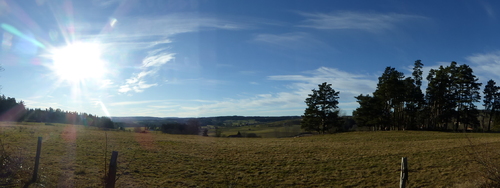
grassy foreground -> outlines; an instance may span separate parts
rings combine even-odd
[[[13,155],[22,156],[24,176],[18,178],[11,187],[22,187],[31,177],[38,135],[43,137],[39,181],[28,187],[101,187],[104,173],[104,155],[108,161],[112,151],[118,151],[119,178],[116,187],[397,187],[399,182],[400,158],[408,156],[410,187],[471,187],[478,178],[478,166],[468,151],[471,151],[468,137],[475,143],[487,144],[487,148],[499,150],[500,146],[500,134],[474,134],[408,131],[390,132],[356,132],[296,138],[222,138],[154,133],[143,133],[103,131],[90,127],[67,125],[21,125],[2,123],[0,138],[6,150]],[[482,148],[474,151],[481,152]]]

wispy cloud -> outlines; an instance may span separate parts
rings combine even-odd
[[[217,29],[226,30],[238,30],[250,28],[250,24],[244,24],[239,21],[232,21],[228,19],[222,19],[212,15],[189,13],[172,13],[166,15],[150,17],[152,16],[124,16],[110,19],[108,23],[104,25],[95,23],[77,23],[76,26],[82,26],[80,30],[102,31],[98,34],[80,35],[78,37],[83,40],[97,40],[111,48],[115,47],[119,47],[120,51],[127,50],[147,49],[156,47],[174,42],[171,39],[174,35],[186,33]],[[120,1],[109,0],[109,1],[100,2],[101,5],[105,6],[120,2]]]
[[[151,17],[128,17],[119,19],[112,33],[116,36],[169,36],[182,33],[193,32],[203,29],[215,29],[236,30],[248,28],[246,25],[233,21],[218,19],[211,16],[188,13],[175,13],[170,15]]]
[[[254,39],[255,41],[264,42],[277,45],[283,45],[296,43],[310,37],[308,34],[300,32],[296,32],[298,33],[286,33],[281,35],[273,34],[258,34]]]
[[[491,5],[492,4],[487,3],[489,2],[484,1],[480,1],[480,2],[488,16],[492,19],[495,19],[496,17],[495,11],[493,9]]]
[[[173,108],[178,108],[181,106],[179,105],[148,105],[149,108],[166,109]]]
[[[149,49],[168,44],[174,42],[170,39],[165,37],[155,36],[150,37],[148,36],[132,36],[128,37],[122,36],[116,36],[109,34],[92,35],[80,37],[85,40],[96,40],[100,41],[100,44],[108,49],[112,49],[120,46],[120,51],[127,50],[134,50]]]
[[[163,100],[147,100],[145,101],[129,101],[115,102],[108,105],[111,106],[126,106],[131,105],[146,104],[151,103],[166,102]]]
[[[315,70],[309,71],[296,75],[275,75],[267,77],[269,80],[289,82],[283,86],[286,91],[274,93],[262,93],[239,99],[231,98],[218,101],[208,101],[204,103],[189,103],[180,107],[178,111],[169,113],[172,116],[195,117],[201,115],[207,116],[228,115],[281,115],[285,114],[292,115],[301,115],[305,107],[304,101],[311,92],[311,90],[317,88],[319,84],[326,82],[331,83],[333,88],[337,91],[340,91],[340,107],[348,114],[357,107],[354,97],[360,94],[365,94],[373,92],[376,86],[376,76],[369,75],[355,74],[339,70],[334,68],[321,67]]]
[[[307,18],[307,19],[297,26],[318,29],[334,30],[341,29],[349,29],[362,30],[372,32],[374,32],[393,29],[397,24],[410,21],[420,20],[425,18],[425,17],[414,15],[401,14],[393,13],[386,14],[376,13],[363,13],[359,12],[341,11],[343,12],[323,13],[311,13],[299,12],[299,14]]]
[[[467,60],[473,64],[469,65],[472,67],[475,73],[479,78],[481,82],[486,82],[490,79],[493,79],[500,83],[500,51],[494,51],[496,52],[474,54],[465,58]]]
[[[94,0],[91,2],[96,5],[105,7],[119,3],[124,0]]]
[[[100,87],[103,88],[108,88],[112,86],[113,86],[113,81],[112,81],[108,79],[104,79],[106,80],[101,80]]]
[[[323,42],[316,39],[308,33],[302,32],[291,32],[293,33],[275,34],[259,34],[255,36],[253,40],[260,43],[264,43],[282,48],[295,49],[295,50],[302,49],[311,48],[330,49],[332,48]]]
[[[147,89],[159,85],[156,83],[152,82],[150,78],[155,77],[157,73],[166,63],[174,60],[175,53],[171,53],[164,45],[174,42],[170,39],[175,35],[183,33],[196,32],[203,30],[223,29],[224,30],[236,30],[248,28],[248,26],[238,22],[221,19],[208,15],[203,15],[188,13],[175,13],[166,15],[151,17],[121,17],[110,21],[109,26],[97,35],[89,35],[85,38],[98,40],[110,50],[109,54],[118,53],[123,55],[123,51],[138,51],[136,49],[149,50],[147,56],[143,58],[139,71],[134,73],[120,85],[118,91],[122,93],[142,92]],[[206,80],[203,82],[214,83],[217,81],[211,80]],[[171,68],[176,68],[173,64]]]
[[[229,81],[213,79],[199,78],[195,78],[197,79],[180,79],[166,80],[165,83],[167,84],[171,84],[180,85],[178,84],[186,85],[196,83],[202,85],[216,85],[225,84]]]
[[[146,81],[146,78],[153,76],[158,72],[161,66],[174,59],[174,53],[170,53],[163,51],[161,51],[165,49],[155,50],[150,52],[149,55],[144,58],[142,64],[140,68],[141,72],[135,74],[130,78],[126,80],[124,85],[121,85],[118,91],[121,93],[126,93],[131,91],[138,92],[136,93],[143,92],[145,89],[159,85],[155,83],[149,85]]]
[[[355,96],[361,94],[366,94],[370,93],[374,91],[376,86],[376,76],[369,75],[355,74],[339,70],[335,68],[321,67],[316,70],[305,72],[307,74],[297,75],[283,75],[269,76],[269,79],[272,80],[293,81],[293,88],[299,89],[297,91],[309,93],[313,88],[317,88],[317,85],[326,82],[330,83],[336,91],[340,91],[341,95],[350,99]]]

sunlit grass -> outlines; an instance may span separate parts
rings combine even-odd
[[[10,150],[20,151],[27,159],[25,168],[32,168],[36,149],[36,137],[43,136],[40,180],[29,187],[101,187],[104,174],[105,156],[107,162],[112,151],[118,151],[118,176],[117,187],[307,187],[394,187],[398,185],[400,162],[401,157],[408,157],[410,173],[409,179],[411,187],[450,187],[464,185],[476,179],[477,166],[468,153],[469,137],[476,143],[488,143],[488,148],[495,149],[500,147],[500,134],[472,134],[410,131],[388,132],[356,132],[296,138],[224,138],[206,137],[191,135],[171,135],[153,132],[145,133],[103,131],[90,127],[56,124],[52,126],[40,125],[2,125],[1,139],[10,146]],[[107,135],[107,150],[105,154],[106,136]],[[25,177],[26,181],[32,177]]]
[[[283,127],[273,127],[249,125],[250,126],[232,127],[223,127],[219,128],[222,133],[220,133],[224,136],[235,135],[239,132],[244,135],[251,133],[255,133],[258,137],[267,138],[274,138],[291,137],[300,134],[302,131],[300,125],[295,125]],[[215,129],[211,129],[209,132],[210,137],[215,135]]]

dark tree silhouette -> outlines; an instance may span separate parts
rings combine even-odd
[[[387,119],[383,118],[382,114],[384,113],[383,107],[381,100],[375,97],[368,95],[362,95],[362,94],[356,97],[355,97],[360,106],[353,112],[353,116],[358,126],[369,126],[373,127],[373,130],[383,130],[384,126],[388,124]]]
[[[304,101],[307,105],[301,124],[302,128],[308,131],[316,131],[322,133],[330,132],[329,131],[334,128],[340,130],[342,126],[342,120],[339,116],[338,103],[338,94],[340,93],[331,88],[331,84],[325,82],[319,85],[319,90],[313,89],[312,91],[313,93],[308,95],[309,97]]]
[[[493,119],[497,114],[497,112],[500,108],[500,87],[496,86],[496,82],[491,79],[490,79],[485,87],[483,92],[484,96],[483,105],[485,108],[485,113],[487,113],[488,117],[489,117],[487,131],[490,131],[492,118]]]

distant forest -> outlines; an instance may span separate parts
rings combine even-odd
[[[17,102],[15,98],[7,97],[3,95],[0,98],[0,121],[15,121],[22,122],[20,121],[31,122],[60,123],[67,124],[73,124],[93,126],[105,128],[114,128],[114,124],[109,117],[99,117],[95,115],[84,113],[64,111],[60,109],[55,109],[51,108],[45,109],[36,108],[34,109],[26,108],[23,101]]]
[[[187,118],[168,117],[164,118],[154,117],[112,117],[113,121],[118,123],[120,126],[131,127],[152,127],[159,126],[165,123],[169,122],[186,123],[191,120],[196,119],[201,126],[214,125],[214,126],[227,127],[239,126],[252,125],[259,123],[265,123],[274,122],[293,119],[300,119],[300,116],[277,116],[273,117],[259,116],[238,116],[225,116],[209,117]]]

